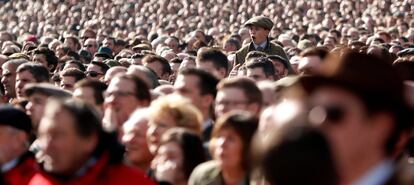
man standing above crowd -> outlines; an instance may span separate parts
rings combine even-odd
[[[251,51],[260,51],[265,53],[268,55],[278,55],[282,57],[287,60],[289,60],[287,55],[281,46],[276,44],[272,43],[268,37],[271,30],[273,26],[273,22],[267,17],[263,16],[258,16],[252,18],[246,22],[244,26],[248,28],[251,38],[252,42],[249,44],[243,47],[238,51],[236,53],[235,64],[243,64],[245,60],[246,55]]]

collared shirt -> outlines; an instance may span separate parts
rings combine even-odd
[[[354,183],[351,185],[381,185],[385,184],[387,180],[391,177],[393,173],[395,168],[394,163],[390,160],[384,160],[376,166],[367,172],[359,179]]]
[[[17,158],[13,160],[12,160],[9,162],[8,162],[1,167],[1,172],[3,173],[7,172],[13,168],[17,165],[19,160]]]
[[[253,42],[252,42],[255,49],[256,50],[258,50],[259,47],[263,48],[262,49],[262,51],[266,48],[268,40],[267,42],[267,38],[263,43],[259,44],[258,45]]]

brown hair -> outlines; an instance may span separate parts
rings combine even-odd
[[[262,94],[260,90],[257,86],[254,81],[246,77],[236,77],[234,78],[230,78],[221,80],[217,86],[217,90],[219,91],[225,88],[236,88],[241,90],[247,98],[249,104],[250,103],[257,103],[261,108],[263,100],[262,95]]]

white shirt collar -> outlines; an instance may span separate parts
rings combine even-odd
[[[385,183],[392,175],[394,171],[394,163],[390,160],[384,160],[376,166],[370,170],[366,172],[363,176],[354,183],[351,184],[353,185],[380,185],[385,184]]]
[[[254,48],[257,49],[258,47],[262,47],[264,50],[266,48],[268,40],[267,42],[267,38],[264,42],[258,45],[253,42]]]

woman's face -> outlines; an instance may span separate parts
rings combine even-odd
[[[239,135],[231,128],[225,128],[221,130],[215,138],[215,144],[214,155],[215,159],[219,161],[222,169],[235,168],[241,168],[242,166],[242,162],[243,144],[241,139]]]
[[[184,159],[183,152],[178,143],[174,142],[169,142],[160,146],[157,152],[156,158],[157,160],[155,161],[159,164],[164,164],[170,162],[170,164],[174,166],[177,171],[182,171],[183,167],[183,161]]]
[[[149,127],[146,134],[147,138],[148,146],[152,154],[156,154],[162,135],[163,134],[169,129],[177,125],[174,119],[168,113],[164,112],[160,112],[153,115],[149,118]]]

